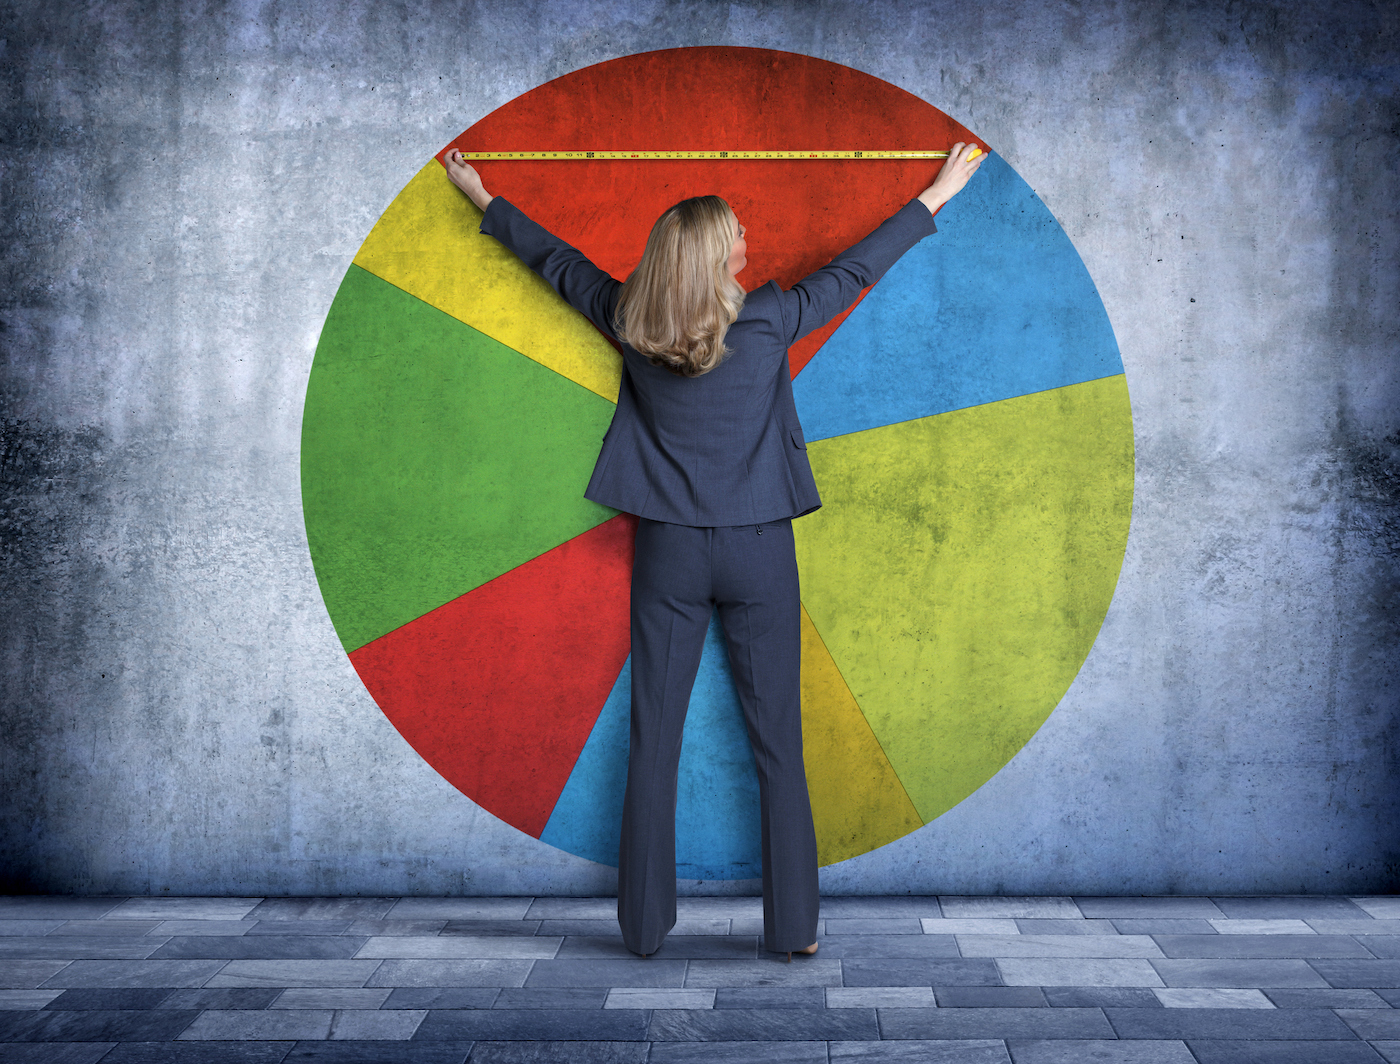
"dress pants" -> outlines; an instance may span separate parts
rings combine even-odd
[[[676,922],[675,815],[683,727],[711,616],[716,607],[725,633],[729,658],[755,759],[760,795],[764,945],[774,951],[800,950],[815,942],[819,902],[816,843],[803,761],[800,686],[800,599],[791,520],[740,527],[693,527],[643,520],[638,524],[631,592],[631,731],[619,859],[618,918],[625,945],[635,953],[651,954]]]

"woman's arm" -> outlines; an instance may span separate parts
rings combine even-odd
[[[483,213],[481,231],[501,242],[547,282],[572,306],[587,317],[606,335],[615,339],[613,320],[621,284],[595,265],[580,251],[556,237],[503,198],[493,196],[485,190],[478,172],[454,150],[444,159],[448,177]]]

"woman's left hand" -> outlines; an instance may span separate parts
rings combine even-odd
[[[476,169],[466,162],[461,153],[454,149],[447,154],[444,161],[447,175],[452,182],[468,196],[476,206],[484,212],[494,197],[485,190],[479,174]]]

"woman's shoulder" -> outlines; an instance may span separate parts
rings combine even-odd
[[[772,318],[781,314],[782,290],[776,281],[771,280],[761,286],[746,293],[744,305],[740,313],[740,319],[749,318]]]

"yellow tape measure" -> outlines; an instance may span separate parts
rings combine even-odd
[[[869,150],[778,150],[768,151],[750,150],[632,151],[623,150],[523,151],[458,151],[468,161],[528,161],[631,160],[750,160],[941,159],[948,158],[949,151],[915,150]],[[976,149],[969,158],[982,153],[982,149]]]

